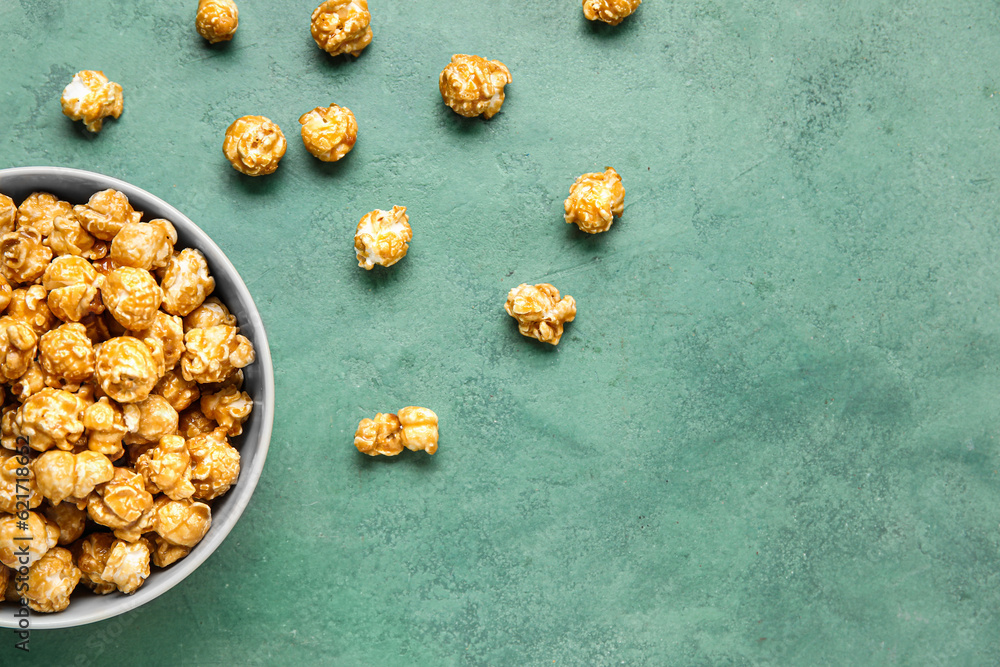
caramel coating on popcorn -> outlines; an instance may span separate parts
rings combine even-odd
[[[205,257],[199,250],[188,248],[173,256],[168,263],[162,279],[163,297],[163,309],[172,315],[185,316],[201,305],[215,288],[215,281],[210,275]]]
[[[8,306],[12,298],[13,291],[8,281],[0,275],[0,312],[4,311]]]
[[[14,230],[16,226],[18,209],[12,198],[0,193],[0,235]]]
[[[355,115],[347,108],[333,104],[326,108],[318,107],[304,114],[299,118],[302,140],[307,150],[314,156],[322,161],[331,162],[340,160],[351,150],[356,142],[358,129]]]
[[[173,247],[177,238],[176,231],[169,221],[162,219],[156,219],[148,223],[126,223],[111,241],[110,254],[111,260],[121,266],[149,270],[165,267],[173,254]]]
[[[35,228],[42,237],[48,237],[53,231],[56,218],[71,218],[75,217],[72,205],[68,202],[60,200],[52,194],[44,192],[34,192],[24,199],[17,210],[16,222],[16,228]],[[14,227],[10,229],[4,229],[4,232],[14,231]]]
[[[440,74],[439,87],[444,102],[457,113],[465,117],[474,117],[482,114],[488,120],[499,112],[505,99],[504,86],[512,82],[511,74],[504,64],[496,60],[488,61],[480,56],[456,54]]]
[[[108,555],[104,570],[101,574],[102,579],[115,585],[120,592],[127,594],[132,594],[143,584],[150,572],[150,546],[147,541],[140,539],[132,542],[120,540],[115,541]]]
[[[86,231],[101,240],[110,242],[127,222],[139,223],[142,214],[133,209],[127,197],[124,193],[112,189],[108,189],[93,194],[86,205],[77,205],[73,209]]]
[[[26,465],[20,456],[8,451],[0,450],[0,513],[16,514],[20,501],[22,510],[26,502],[28,509],[33,509],[39,506],[42,502],[43,497],[37,486],[33,467],[29,461]],[[17,498],[18,495],[27,496],[26,498]]]
[[[394,206],[391,211],[375,210],[365,215],[358,224],[354,240],[355,249],[360,267],[370,270],[377,264],[388,267],[398,262],[408,253],[408,243],[412,238],[412,232],[406,213],[406,207]]]
[[[91,259],[98,259],[107,254],[107,246],[102,242],[98,242],[96,238],[84,229],[79,217],[73,211],[72,215],[58,216],[53,220],[51,232],[46,240],[46,244],[51,248],[56,256],[81,256]]]
[[[224,381],[234,369],[245,367],[254,361],[255,355],[252,345],[248,339],[239,334],[236,327],[217,325],[212,327],[192,329],[185,334],[185,350],[181,360],[182,376],[188,380],[193,380],[203,384]]]
[[[43,244],[41,235],[35,227],[22,227],[0,237],[0,274],[11,283],[31,283],[41,277],[52,258],[52,250]]]
[[[184,352],[184,331],[181,317],[169,315],[159,310],[155,313],[153,324],[148,328],[142,331],[134,332],[135,337],[144,340],[150,338],[158,341],[163,350],[165,369],[170,370],[176,366]]]
[[[90,313],[103,313],[103,303],[99,295],[99,288],[104,284],[104,276],[97,273],[92,264],[82,257],[70,256],[60,256],[49,264],[42,277],[42,284],[47,291],[47,304],[50,311],[57,317],[65,321],[78,322]]]
[[[120,85],[109,80],[102,71],[83,70],[77,73],[63,91],[61,101],[63,113],[74,121],[82,120],[90,132],[98,132],[102,129],[103,119],[108,117],[119,118],[123,109],[123,93]]]
[[[189,439],[213,431],[217,426],[214,421],[205,416],[197,406],[186,410],[181,413],[179,419],[178,430],[180,434]]]
[[[144,513],[153,507],[153,497],[145,488],[145,482],[141,475],[117,466],[111,480],[97,486],[94,493],[90,495],[87,507],[90,518],[101,525],[114,529],[126,529],[142,518]]]
[[[104,303],[110,314],[127,330],[138,331],[152,326],[164,295],[163,291],[149,271],[128,267],[112,270],[106,277],[101,291]]]
[[[39,490],[52,505],[56,506],[66,500],[76,504],[84,504],[97,485],[112,481],[116,470],[109,459],[102,454],[88,450],[76,454],[66,451],[53,450],[45,452],[34,461],[33,466]]]
[[[155,533],[152,536],[154,548],[152,555],[153,564],[160,568],[164,568],[185,557],[190,553],[191,549],[188,547],[177,546],[170,543]]]
[[[238,10],[234,0],[200,0],[196,16],[196,27],[198,34],[210,43],[214,44],[223,41],[228,41],[233,38],[238,27]]]
[[[201,410],[205,416],[215,421],[220,427],[225,428],[229,436],[239,436],[243,431],[242,426],[250,414],[253,407],[253,401],[249,394],[241,391],[235,386],[228,386],[215,393],[202,395],[200,403]]]
[[[612,167],[607,167],[604,173],[589,173],[579,176],[571,187],[569,197],[564,201],[565,221],[577,225],[581,231],[592,234],[608,231],[612,225],[614,216],[622,216],[625,191],[618,173]]]
[[[15,415],[14,424],[16,431],[28,440],[29,446],[33,449],[43,452],[55,447],[67,451],[72,450],[84,433],[83,418],[86,404],[79,396],[68,391],[46,387],[25,400]]]
[[[207,504],[190,500],[173,500],[159,505],[152,529],[166,542],[177,547],[193,548],[203,538],[210,528],[212,520],[211,509]]]
[[[266,117],[250,115],[239,118],[227,128],[223,147],[224,153],[234,169],[248,176],[268,175],[276,170],[287,148],[286,139],[278,126]]]
[[[400,439],[403,446],[412,451],[424,451],[432,456],[438,449],[438,417],[434,412],[426,408],[410,406],[399,410],[398,417],[401,427]]]
[[[39,340],[39,360],[44,369],[49,373],[72,382],[82,382],[90,378],[94,373],[95,357],[93,346],[84,326],[78,323],[66,323],[43,334]]]
[[[525,336],[534,338],[542,342],[557,345],[560,341],[565,323],[573,321],[576,314],[575,300],[568,295],[560,299],[560,291],[550,284],[544,283],[535,285],[522,284],[511,289],[504,308],[509,315],[517,320],[520,333]]]
[[[81,571],[76,567],[70,550],[60,547],[55,547],[50,550],[29,568],[26,588],[23,592],[30,608],[39,612],[60,612],[69,605],[71,594],[81,579]]]
[[[103,454],[114,462],[123,455],[123,440],[127,432],[122,410],[117,404],[107,397],[103,397],[87,407],[84,413],[83,421],[87,438],[87,446],[89,450]]]
[[[145,478],[147,490],[153,493],[163,493],[174,501],[191,497],[195,490],[191,480],[191,459],[184,437],[176,435],[164,435],[157,444],[138,457],[135,470]]]
[[[72,550],[78,567],[81,571],[81,582],[95,593],[100,595],[109,594],[117,589],[113,582],[106,580],[102,576],[111,551],[116,541],[113,535],[108,532],[91,533],[74,545]]]
[[[205,328],[217,325],[235,326],[237,322],[236,317],[232,315],[226,306],[216,297],[209,297],[200,305],[183,318],[183,329],[185,333],[193,328]]]
[[[26,521],[12,514],[0,514],[0,563],[16,570],[20,565],[31,565],[57,544],[59,535],[59,528],[40,514],[29,510]],[[19,558],[27,548],[26,562],[21,562]],[[23,522],[24,527],[18,527]]]
[[[314,10],[311,19],[311,34],[318,46],[332,56],[342,55],[346,53],[358,57],[363,49],[370,44],[373,34],[370,25],[371,18],[366,0],[327,0]]]
[[[120,403],[131,403],[143,400],[147,397],[164,371],[163,350],[153,339],[139,340],[129,336],[120,336],[101,343],[97,348],[95,373],[100,387],[109,397]]]
[[[377,413],[374,419],[366,418],[361,420],[355,434],[354,444],[359,451],[370,456],[382,455],[387,456],[395,456],[403,450],[403,445],[400,437],[401,425],[397,415]]]
[[[179,368],[175,368],[166,372],[154,388],[153,392],[164,397],[177,412],[183,411],[192,405],[202,394],[196,381],[184,379]]]
[[[38,339],[34,331],[28,324],[3,315],[0,319],[0,373],[6,381],[15,380],[23,375],[28,369],[35,355]]]
[[[47,293],[44,287],[36,284],[25,288],[13,290],[11,294],[11,300],[6,313],[11,318],[24,322],[33,328],[36,334],[40,335],[48,331],[52,326],[55,319],[47,305]]]
[[[70,545],[82,536],[85,530],[87,517],[86,511],[70,503],[62,503],[57,506],[46,506],[42,514],[59,528],[58,544],[62,546]]]
[[[125,405],[123,409],[126,426],[130,429],[125,439],[126,444],[142,444],[158,442],[163,436],[176,432],[178,424],[178,413],[163,396],[152,394],[142,401]]]
[[[192,470],[191,479],[195,489],[193,497],[202,500],[211,500],[227,492],[232,484],[236,483],[240,470],[240,456],[238,451],[229,444],[226,435],[226,429],[220,427],[210,432],[195,436],[187,441],[187,446],[191,459]]]
[[[585,18],[592,21],[599,20],[612,25],[617,25],[625,18],[634,12],[643,0],[583,0],[583,10]]]

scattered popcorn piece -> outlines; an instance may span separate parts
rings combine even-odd
[[[57,544],[60,530],[56,525],[34,511],[28,511],[26,521],[12,514],[0,514],[0,563],[17,570],[21,565],[30,565],[40,559],[43,555]],[[27,562],[19,560],[22,556]],[[23,556],[26,548],[28,554]]]
[[[618,25],[625,18],[633,13],[641,5],[642,0],[583,0],[583,11],[586,19],[593,21],[599,20],[612,25]]]
[[[358,224],[354,241],[359,266],[369,271],[377,264],[388,267],[398,262],[408,253],[408,243],[412,238],[412,232],[406,213],[406,207],[394,206],[391,211],[375,210],[365,215]]]
[[[31,609],[40,612],[60,612],[69,605],[71,594],[81,579],[81,571],[76,567],[70,550],[60,547],[55,547],[46,552],[42,557],[29,568],[26,587],[23,593]]]
[[[223,149],[225,155],[235,170],[249,176],[269,175],[276,170],[287,148],[286,140],[280,128],[266,117],[249,115],[242,117],[233,122],[227,129]]]
[[[132,594],[143,584],[150,572],[150,546],[146,540],[140,539],[133,542],[124,541],[119,539],[114,542],[108,555],[104,570],[101,574],[101,579],[110,583],[114,583],[119,591],[126,594]]]
[[[311,19],[311,33],[318,46],[332,56],[348,53],[356,57],[360,55],[361,51],[371,43],[373,33],[370,24],[371,18],[366,0],[327,0],[314,10]]]
[[[333,104],[326,108],[318,107],[304,114],[300,118],[302,140],[307,150],[315,157],[326,162],[332,162],[340,160],[351,150],[356,142],[358,129],[355,115],[347,108]]]
[[[73,121],[82,120],[89,131],[97,133],[102,129],[103,119],[107,117],[119,118],[123,109],[123,99],[122,88],[119,84],[109,81],[102,71],[83,70],[77,73],[63,91],[61,99],[63,113]]]
[[[594,234],[607,231],[613,223],[613,216],[622,216],[625,191],[618,173],[612,167],[607,167],[604,173],[586,173],[576,179],[564,204],[566,222],[575,224],[584,232]]]
[[[568,295],[560,299],[560,292],[552,284],[543,283],[535,285],[522,284],[510,290],[505,306],[506,313],[517,320],[520,333],[525,336],[534,338],[540,341],[557,345],[563,333],[564,323],[573,321],[576,314],[576,304],[574,298]]]
[[[398,412],[398,419],[402,428],[400,438],[403,446],[412,451],[422,450],[432,455],[438,450],[438,418],[434,412],[426,408],[410,406],[402,409]]]
[[[488,120],[500,110],[505,98],[504,86],[512,81],[510,72],[504,64],[496,60],[488,61],[479,56],[456,54],[440,74],[439,87],[444,102],[458,114],[467,117],[482,115]]]
[[[198,34],[212,44],[224,41],[228,41],[233,38],[238,27],[238,10],[234,0],[200,0],[196,16],[196,27]]]
[[[401,425],[397,415],[390,413],[377,413],[374,419],[366,418],[361,420],[355,434],[354,444],[359,451],[370,456],[382,455],[387,456],[396,456],[404,449],[400,437]]]

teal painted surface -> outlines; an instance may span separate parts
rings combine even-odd
[[[577,2],[372,0],[374,42],[359,59],[329,59],[307,33],[312,3],[241,0],[240,32],[229,46],[208,47],[193,33],[194,2],[3,0],[0,4],[0,164],[77,166],[125,179],[177,205],[212,235],[242,273],[269,328],[279,396],[272,449],[255,498],[224,546],[181,586],[126,617],[82,628],[33,634],[31,656],[41,662],[161,659],[204,664],[989,664],[999,655],[1000,226],[997,219],[1000,4],[976,0],[648,1],[617,29],[586,24]],[[441,104],[436,75],[457,51],[501,59],[514,75],[503,111],[490,122],[460,119]],[[439,454],[372,461],[353,450],[352,433],[360,417],[410,404],[431,406],[442,418]],[[522,339],[501,307],[510,286],[547,280],[578,299],[579,315],[556,350]],[[620,170],[627,189],[625,215],[607,234],[587,238],[561,222],[561,206],[574,177],[609,164]],[[240,114],[265,114],[284,128],[290,147],[276,175],[250,180],[231,170],[220,152],[224,129]],[[390,271],[363,272],[353,259],[351,234],[362,213],[396,204],[408,206],[415,235],[408,257]],[[125,88],[125,114],[94,138],[60,115],[58,95],[75,70],[102,69]],[[298,115],[331,101],[353,109],[360,125],[358,145],[343,162],[327,166],[309,157],[298,138]],[[5,631],[0,656],[16,659]]]

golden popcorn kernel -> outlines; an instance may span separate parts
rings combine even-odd
[[[163,309],[172,315],[184,317],[200,306],[215,288],[215,282],[209,272],[206,258],[199,250],[188,248],[171,257],[163,274],[162,283],[163,295]]]
[[[199,407],[192,407],[180,413],[178,429],[180,434],[189,439],[202,434],[209,433],[216,429],[218,425],[202,413]]]
[[[353,147],[356,142],[358,129],[355,116],[349,109],[333,104],[326,108],[318,107],[300,117],[302,139],[306,148],[312,155],[325,162],[337,161],[344,157]]]
[[[355,248],[360,267],[370,270],[377,264],[386,267],[392,266],[404,257],[408,250],[408,243],[412,238],[412,232],[406,213],[406,207],[394,206],[391,211],[375,210],[365,215],[358,224],[354,240]]]
[[[177,236],[172,224],[168,220],[157,219],[147,223],[126,223],[111,241],[110,256],[111,260],[120,266],[149,270],[165,267],[172,255]]]
[[[115,469],[110,460],[102,454],[88,450],[75,454],[68,451],[52,450],[44,453],[32,463],[39,490],[54,507],[65,501],[82,504],[94,490],[97,485],[110,481],[113,477]]]
[[[91,534],[72,546],[72,550],[76,563],[81,572],[81,582],[95,593],[101,595],[107,594],[116,590],[115,583],[105,580],[102,576],[111,551],[116,541],[111,532],[101,532]]]
[[[123,414],[119,405],[107,397],[102,397],[85,409],[83,421],[87,438],[87,446],[89,450],[103,454],[113,461],[118,460],[123,454],[123,440],[127,432]]]
[[[0,318],[0,373],[5,381],[12,381],[22,376],[28,369],[35,355],[38,339],[34,331],[28,324],[5,315]]]
[[[249,115],[239,118],[227,128],[223,149],[225,155],[235,170],[249,176],[269,175],[275,171],[287,147],[286,140],[280,128],[266,117]]]
[[[30,284],[42,276],[53,256],[51,249],[43,244],[42,237],[35,227],[21,227],[16,230],[0,236],[0,274],[10,283]]]
[[[444,102],[458,114],[467,117],[482,115],[488,120],[500,110],[505,98],[504,86],[512,81],[511,74],[504,64],[496,60],[488,61],[479,56],[456,54],[440,74],[439,87]]]
[[[187,441],[187,446],[191,459],[191,479],[195,487],[194,498],[202,500],[211,500],[227,492],[232,484],[236,483],[240,470],[240,456],[238,451],[229,444],[225,429],[220,427],[211,432],[195,436]],[[168,535],[160,534],[169,539]]]
[[[115,467],[112,480],[96,486],[95,493],[90,495],[87,507],[90,518],[101,525],[114,529],[125,529],[138,520],[153,506],[153,496],[146,491],[144,480],[141,475],[121,467]]]
[[[149,543],[142,539],[130,542],[118,539],[114,542],[108,554],[104,569],[101,575],[101,579],[110,583],[114,583],[119,591],[126,594],[132,594],[143,584],[150,572],[150,559],[151,551]]]
[[[400,436],[401,426],[398,416],[391,413],[377,413],[374,419],[365,418],[361,420],[355,434],[354,444],[359,451],[370,456],[382,455],[387,456],[396,456],[404,449]]]
[[[164,295],[163,291],[149,271],[128,267],[120,267],[107,274],[101,291],[104,304],[113,318],[126,329],[132,331],[138,331],[149,328],[153,324]]]
[[[199,399],[201,392],[197,383],[192,380],[185,380],[179,368],[174,368],[167,371],[154,388],[153,393],[163,396],[178,413],[185,410]]]
[[[254,361],[255,353],[249,340],[238,333],[238,328],[224,325],[217,325],[206,328],[192,329],[185,334],[185,350],[181,359],[181,368],[184,379],[193,380],[201,384],[221,382],[227,378],[234,369],[245,367]]]
[[[48,237],[53,231],[56,220],[60,218],[75,218],[72,205],[68,202],[60,200],[52,194],[44,192],[34,192],[24,199],[17,210],[16,222],[16,228],[34,228],[43,237]],[[4,232],[14,231],[14,228],[8,229],[4,228]]]
[[[585,18],[592,21],[599,20],[612,25],[617,25],[625,18],[634,12],[643,0],[583,0],[583,10]]]
[[[23,592],[30,608],[39,612],[56,612],[64,610],[69,604],[71,594],[81,579],[81,571],[76,567],[70,550],[60,547],[55,547],[48,551],[29,568],[26,586]]]
[[[506,313],[517,320],[520,333],[525,336],[555,345],[559,343],[565,323],[573,321],[576,314],[575,300],[569,294],[561,299],[559,291],[550,284],[543,283],[535,285],[522,284],[510,290],[505,306]]]
[[[85,230],[100,240],[111,242],[124,225],[130,222],[137,223],[141,220],[142,213],[135,211],[124,193],[112,189],[108,189],[93,194],[89,199],[87,204],[74,206],[73,209]]]
[[[153,534],[152,538],[154,546],[152,557],[153,564],[160,568],[164,568],[185,557],[190,553],[191,549],[188,547],[177,546],[172,544],[157,534]]]
[[[24,322],[32,327],[37,336],[49,331],[54,322],[54,318],[47,304],[47,293],[44,287],[36,284],[25,288],[13,290],[6,314],[13,319]]]
[[[83,70],[77,73],[63,91],[61,101],[63,113],[73,121],[82,120],[89,131],[97,133],[102,129],[103,119],[108,117],[119,118],[123,109],[123,99],[122,88],[119,84],[109,81],[102,71]]]
[[[24,465],[17,455],[12,452],[0,449],[0,512],[14,514],[19,510],[18,505],[26,502],[29,509],[34,509],[42,503],[43,497],[38,488],[32,464]],[[18,495],[27,496],[18,499]]]
[[[146,482],[146,489],[153,493],[163,493],[174,501],[191,497],[195,490],[191,481],[191,459],[184,437],[176,435],[164,435],[157,444],[139,456],[136,462],[136,471],[142,475]]]
[[[173,500],[160,504],[153,525],[153,529],[163,540],[172,545],[189,549],[195,546],[207,534],[212,522],[211,509],[206,503],[189,500]]]
[[[77,323],[67,323],[44,333],[39,340],[39,361],[46,372],[71,382],[83,382],[93,376],[96,357],[91,340],[88,336],[84,325]]]
[[[212,44],[224,41],[228,41],[233,38],[238,27],[238,10],[234,0],[200,0],[196,16],[196,27],[198,34]]]
[[[217,422],[220,427],[225,428],[229,436],[239,436],[242,432],[242,425],[249,416],[253,406],[253,401],[249,394],[241,391],[235,386],[228,386],[215,393],[202,395],[200,403],[201,409],[205,416]]]
[[[13,295],[13,291],[8,281],[0,275],[0,312],[3,312],[9,305]]]
[[[52,261],[45,270],[41,283],[48,292],[47,304],[51,312],[57,317],[65,321],[80,321],[89,314],[103,312],[103,304],[99,295],[99,289],[104,283],[104,276],[98,274],[90,262],[79,256],[61,256]]]
[[[434,412],[426,408],[410,406],[402,409],[398,412],[398,419],[401,425],[401,432],[400,437],[403,446],[412,451],[422,450],[432,455],[438,450],[438,417]]]
[[[28,511],[26,520],[20,519],[15,515],[0,515],[0,563],[16,570],[20,565],[30,565],[38,560],[58,543],[59,528],[36,512]],[[27,549],[26,563],[20,560],[23,549]]]
[[[87,516],[86,511],[71,503],[62,503],[58,505],[51,505],[44,508],[43,513],[47,519],[56,525],[60,531],[58,541],[59,546],[70,545],[81,537],[85,531]]]
[[[604,173],[589,173],[581,175],[571,187],[569,196],[564,202],[565,222],[577,225],[581,231],[592,234],[608,231],[613,223],[613,216],[622,216],[625,191],[618,173],[612,167],[607,167]]]
[[[184,343],[184,332],[181,317],[169,315],[159,310],[155,313],[153,324],[145,330],[133,332],[133,336],[143,341],[150,338],[158,341],[163,350],[164,360],[164,367],[168,370],[173,369],[179,361],[185,348]]]
[[[142,341],[130,336],[120,336],[106,341],[97,346],[95,372],[101,390],[111,398],[120,403],[131,403],[143,400],[147,397],[164,372],[163,351],[161,345],[154,339],[146,339]]]
[[[311,19],[311,34],[318,46],[332,56],[348,53],[358,58],[363,49],[371,43],[373,33],[370,24],[371,18],[366,0],[327,0],[314,10]]]
[[[0,235],[13,231],[16,227],[17,222],[18,208],[13,199],[4,194],[0,193]]]
[[[128,445],[156,443],[164,436],[175,433],[178,425],[178,414],[164,397],[151,393],[146,399],[123,406],[123,412],[126,425],[129,429],[124,442]]]
[[[14,418],[14,426],[17,432],[28,441],[29,446],[33,449],[43,452],[55,447],[65,451],[72,450],[81,438],[84,431],[83,420],[86,404],[79,396],[64,390],[47,387],[27,398],[18,410]]]
[[[199,306],[183,318],[183,328],[185,333],[193,328],[205,328],[217,325],[235,326],[237,322],[236,317],[232,315],[226,306],[216,297],[209,297]]]

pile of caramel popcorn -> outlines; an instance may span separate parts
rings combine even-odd
[[[0,583],[9,601],[24,595],[31,610],[54,613],[66,608],[79,582],[99,594],[135,592],[150,574],[150,566],[165,567],[186,556],[211,528],[211,501],[227,492],[239,477],[240,455],[229,439],[240,434],[254,404],[242,387],[244,368],[255,360],[254,349],[225,305],[212,295],[215,285],[204,256],[194,248],[176,249],[177,235],[172,223],[163,219],[144,221],[122,192],[104,190],[75,206],[48,193],[33,193],[19,204],[0,194],[0,426]]]

